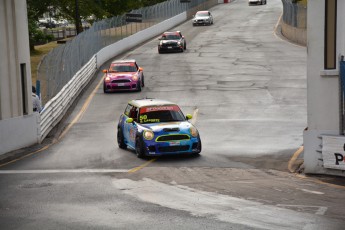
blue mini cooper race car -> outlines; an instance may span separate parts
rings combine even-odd
[[[168,101],[153,99],[137,99],[129,102],[124,112],[120,117],[117,129],[117,141],[120,148],[125,149],[128,147],[135,150],[136,154],[139,158],[146,156],[153,156],[179,154],[191,154],[198,155],[201,151],[202,146],[200,136],[197,129],[187,120],[192,119],[192,115],[188,114],[184,116],[178,105]]]

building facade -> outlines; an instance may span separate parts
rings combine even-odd
[[[304,133],[304,164],[306,173],[327,174],[345,176],[345,156],[344,119],[343,92],[341,85],[341,68],[343,56],[345,53],[345,27],[343,23],[345,18],[345,1],[341,0],[308,0],[307,23],[307,107],[308,126]]]
[[[34,144],[38,142],[38,134],[39,114],[33,112],[31,89],[32,85],[31,77],[30,56],[28,30],[27,8],[26,1],[20,0],[0,0],[0,155],[24,147]]]

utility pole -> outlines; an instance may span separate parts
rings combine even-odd
[[[77,36],[81,31],[80,30],[80,21],[79,10],[78,1],[80,0],[75,0],[75,22]]]

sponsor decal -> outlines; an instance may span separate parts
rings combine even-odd
[[[178,111],[180,110],[178,106],[177,105],[174,105],[170,106],[161,106],[145,107],[140,109],[140,114],[149,113],[149,112],[162,111],[168,110],[169,111]]]
[[[334,169],[345,170],[345,136],[322,136],[322,148],[323,166],[326,168],[330,168]]]

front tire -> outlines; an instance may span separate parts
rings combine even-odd
[[[103,85],[103,92],[106,93],[107,93],[107,90],[105,82]]]
[[[143,141],[138,137],[136,138],[135,151],[135,152],[138,158],[143,158],[145,157],[145,153]]]
[[[145,86],[144,81],[144,75],[142,73],[142,87],[144,87]]]

